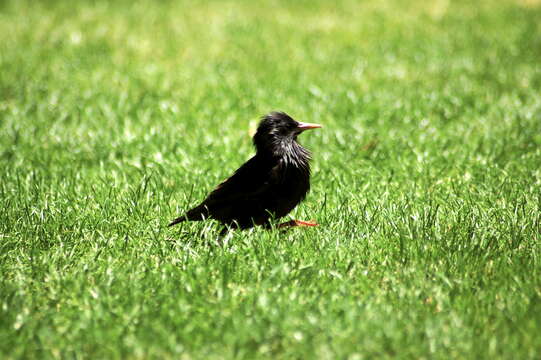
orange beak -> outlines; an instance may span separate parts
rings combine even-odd
[[[310,130],[308,129],[322,128],[322,125],[318,124],[311,123],[307,123],[299,122],[298,127],[301,131]]]

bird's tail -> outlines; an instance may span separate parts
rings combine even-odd
[[[187,220],[185,215],[182,216],[177,218],[170,223],[169,222],[168,227],[174,226],[175,225],[179,223]]]
[[[200,205],[188,211],[188,212],[172,221],[168,226],[170,227],[182,222],[187,221],[199,221],[203,220],[209,216],[208,208],[206,206]]]

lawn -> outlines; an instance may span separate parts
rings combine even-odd
[[[541,0],[460,1],[176,1],[45,1],[5,0],[0,2],[0,348],[1,358],[176,359],[541,359]],[[299,140],[312,151],[312,189],[306,200],[293,211],[292,218],[318,221],[318,228],[236,231],[225,246],[216,245],[220,227],[212,222],[185,223],[169,229],[167,223],[195,204],[253,154],[250,136],[261,114],[281,109],[300,121],[321,123],[325,127],[302,135]]]

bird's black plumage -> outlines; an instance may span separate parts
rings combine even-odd
[[[297,137],[303,130],[321,127],[317,124],[299,123],[283,112],[271,112],[263,117],[253,138],[256,154],[244,164],[230,177],[215,188],[201,204],[192,209],[169,224],[171,226],[187,220],[202,220],[208,218],[213,218],[228,226],[244,229],[257,225],[268,225],[271,218],[279,218],[285,216],[299,203],[304,199],[310,188],[310,168],[309,164],[310,152],[301,146],[297,141]]]

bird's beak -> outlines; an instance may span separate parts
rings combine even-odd
[[[322,125],[313,123],[307,123],[299,122],[297,128],[301,130],[301,131],[310,130],[308,129],[322,128]]]

